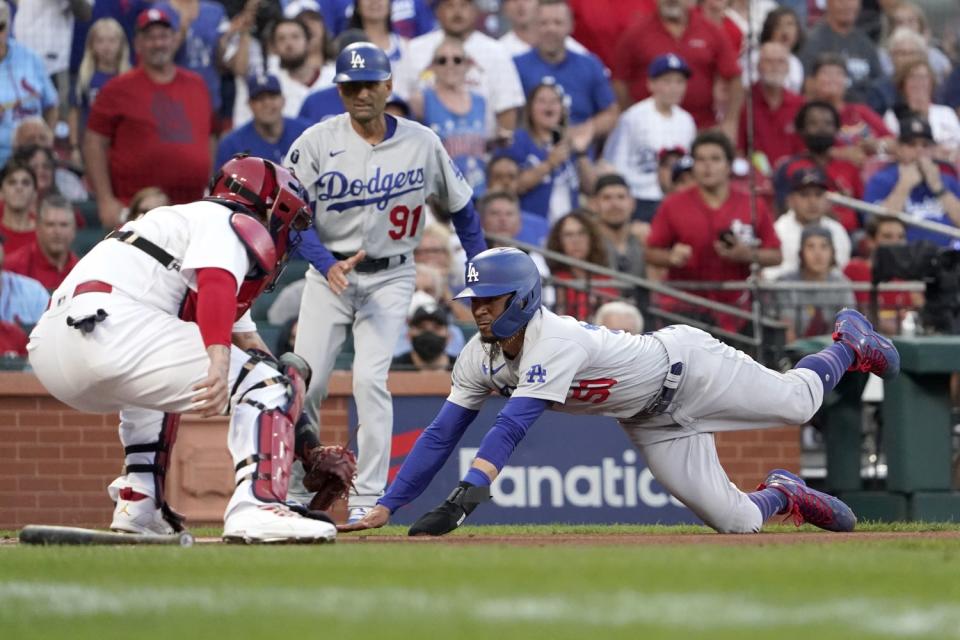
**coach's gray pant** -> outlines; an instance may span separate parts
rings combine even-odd
[[[415,286],[415,267],[411,260],[399,266],[374,273],[351,272],[348,276],[350,286],[339,296],[330,289],[325,277],[311,266],[307,271],[298,324],[295,352],[305,358],[314,372],[307,394],[306,410],[319,424],[319,404],[327,395],[330,375],[345,339],[347,326],[352,325],[355,354],[353,365],[353,392],[358,414],[357,444],[358,468],[354,491],[349,500],[349,507],[372,507],[384,491],[388,476],[393,425],[392,397],[387,388],[387,378],[395,347],[405,329],[408,309]],[[299,498],[303,495],[299,490],[295,483],[291,488],[291,497]]]

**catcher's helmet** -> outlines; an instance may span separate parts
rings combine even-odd
[[[370,42],[357,42],[344,48],[336,58],[336,74],[334,78],[334,83],[365,82],[379,82],[389,80],[391,76],[391,66],[387,55],[377,46]]]
[[[479,297],[493,297],[509,293],[514,294],[501,315],[492,322],[491,329],[495,336],[502,339],[512,336],[529,322],[541,306],[541,282],[540,275],[534,262],[526,253],[514,248],[501,247],[487,250],[477,254],[467,265],[465,278],[466,288],[454,297],[460,299]]]
[[[223,165],[210,184],[208,199],[239,206],[265,223],[274,241],[278,258],[283,256],[296,245],[288,246],[290,230],[303,231],[310,226],[312,218],[308,204],[308,196],[304,187],[291,171],[266,159],[238,153]]]

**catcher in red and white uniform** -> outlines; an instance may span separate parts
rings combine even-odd
[[[258,334],[248,311],[255,298],[275,280],[300,234],[312,223],[303,186],[289,170],[261,158],[238,156],[226,163],[212,182],[209,197],[189,204],[159,207],[112,233],[79,262],[52,296],[50,306],[33,330],[28,348],[31,365],[41,382],[55,397],[81,412],[120,412],[120,438],[125,450],[125,471],[107,489],[116,506],[111,528],[121,531],[164,534],[182,530],[182,519],[164,500],[164,481],[181,412],[210,416],[231,412],[228,446],[235,465],[237,486],[225,512],[224,538],[233,541],[321,541],[335,538],[335,527],[318,514],[285,506],[289,469],[295,455],[305,456],[321,449],[311,425],[300,419],[308,367],[291,353],[274,360]]]

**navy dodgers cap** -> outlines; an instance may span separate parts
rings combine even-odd
[[[675,72],[680,73],[689,78],[692,72],[686,62],[680,57],[672,53],[657,56],[650,64],[648,68],[648,78],[656,78],[670,72]]]

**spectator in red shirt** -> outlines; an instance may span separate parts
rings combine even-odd
[[[8,254],[3,265],[6,270],[33,278],[41,283],[49,292],[55,290],[78,261],[77,256],[69,249],[76,235],[76,227],[73,210],[68,201],[61,196],[53,194],[46,197],[41,203],[37,218],[35,242]]]
[[[611,282],[607,276],[595,275],[584,269],[548,259],[549,270],[556,281],[555,288],[556,301],[554,309],[558,315],[568,315],[583,321],[589,321],[600,306],[609,300],[621,298],[620,290],[612,287],[596,286],[598,282]],[[574,210],[558,220],[551,229],[547,242],[547,249],[602,267],[610,267],[603,237],[591,219],[592,213],[586,210]],[[559,281],[579,281],[579,287],[564,286]]]
[[[789,179],[795,170],[802,168],[819,167],[827,176],[829,190],[856,198],[863,198],[864,186],[857,166],[836,156],[835,137],[840,128],[840,117],[833,105],[822,101],[809,101],[798,111],[794,124],[798,136],[807,150],[783,160],[774,175],[774,185],[778,212],[786,211],[786,197],[789,191]],[[837,219],[849,232],[860,228],[859,214],[848,208],[835,206],[833,210]]]
[[[761,267],[777,265],[781,262],[780,244],[770,214],[762,200],[756,201],[756,221],[752,219],[749,194],[731,188],[731,167],[734,157],[733,144],[720,132],[706,132],[698,135],[692,146],[694,186],[674,192],[664,200],[654,218],[647,242],[646,260],[648,265],[668,268],[667,280],[709,282],[740,281],[749,277],[752,262],[757,261]],[[743,291],[697,291],[699,295],[721,302],[746,307],[748,302]],[[696,314],[709,320],[728,330],[739,330],[743,323],[729,316],[696,310]],[[672,299],[663,299],[660,304],[675,311],[692,312],[688,306]]]
[[[6,253],[11,253],[23,247],[33,244],[36,236],[36,229],[34,209],[36,190],[36,177],[29,165],[16,160],[10,160],[0,174],[0,195],[3,201],[3,214],[0,220],[0,234]]]
[[[892,135],[884,123],[882,117],[874,112],[867,105],[845,101],[845,95],[849,81],[848,71],[843,56],[833,53],[825,53],[816,58],[813,67],[810,82],[810,94],[813,100],[820,100],[831,103],[839,114],[841,126],[836,138],[837,149],[835,154],[854,163],[858,166],[862,166],[867,158],[876,155],[883,145],[893,141]]]
[[[728,0],[699,0],[699,4],[692,9],[691,13],[700,15],[721,29],[728,38],[734,51],[739,55],[743,46],[743,33],[734,21],[726,15],[729,3]]]
[[[574,39],[600,58],[608,68],[612,68],[615,62],[617,41],[627,24],[638,17],[652,15],[656,9],[656,0],[569,0],[569,5],[574,17],[574,29],[572,35]]]
[[[4,322],[0,321],[0,358],[26,358],[28,354],[27,349],[28,337],[25,331],[15,323]]]
[[[750,98],[752,103],[753,145],[754,152],[763,154],[766,166],[772,168],[783,158],[803,150],[795,135],[794,121],[804,99],[784,88],[789,70],[789,52],[784,45],[773,41],[761,44],[758,65],[759,80],[753,85]],[[738,149],[744,154],[747,150],[747,105],[743,106],[740,120]]]
[[[631,104],[650,95],[647,83],[647,69],[654,58],[667,53],[673,53],[684,59],[692,71],[681,107],[692,115],[699,129],[714,127],[718,122],[717,106],[714,100],[714,85],[719,81],[722,86],[717,88],[727,97],[726,112],[722,114],[721,128],[731,140],[737,140],[736,131],[744,93],[736,54],[727,37],[721,30],[701,16],[690,13],[686,0],[657,0],[657,13],[635,19],[619,38],[613,69],[614,87],[622,108],[626,109]]]
[[[147,186],[160,186],[176,204],[201,198],[211,171],[212,160],[210,144],[212,107],[206,85],[199,75],[176,66],[173,61],[177,40],[168,15],[159,9],[151,8],[141,13],[137,20],[137,30],[134,42],[140,66],[109,81],[102,89],[92,107],[83,144],[84,156],[90,181],[95,192],[100,218],[104,227],[113,228],[120,220],[123,207],[137,191]]]

